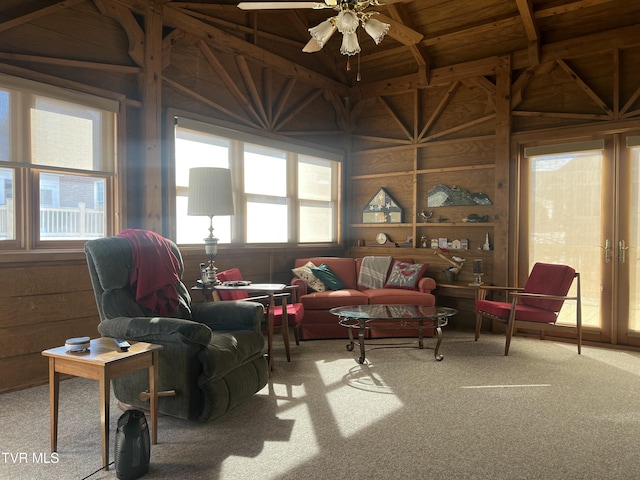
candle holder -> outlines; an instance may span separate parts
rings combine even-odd
[[[469,285],[471,285],[478,286],[483,284],[482,277],[484,273],[483,272],[483,264],[482,259],[474,259],[473,262],[473,273],[475,278],[474,282]]]

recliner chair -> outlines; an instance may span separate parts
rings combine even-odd
[[[181,280],[184,268],[180,251],[172,241],[164,239],[179,262],[179,280],[175,283],[180,302],[175,311],[160,317],[138,304],[130,287],[130,277],[132,266],[132,249],[130,241],[120,235],[93,240],[86,243],[85,252],[101,322],[98,329],[102,336],[164,345],[159,355],[159,379],[158,390],[167,394],[158,398],[159,412],[184,419],[197,419],[204,421],[214,419],[252,396],[266,385],[268,378],[268,367],[264,352],[264,337],[260,331],[264,314],[262,305],[256,302],[191,303],[190,295]],[[113,380],[114,394],[119,401],[135,407],[147,408],[148,376],[145,371],[139,371]]]

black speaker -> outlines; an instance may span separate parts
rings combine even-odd
[[[148,423],[143,412],[138,410],[127,410],[118,420],[116,435],[115,456],[115,465],[117,478],[123,480],[131,480],[136,479],[144,475],[149,471],[150,451],[150,439]]]

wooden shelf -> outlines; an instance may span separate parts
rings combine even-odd
[[[415,225],[418,227],[427,227],[431,228],[436,227],[493,227],[496,225],[492,222],[437,222],[428,222],[426,223],[419,223]]]
[[[354,227],[365,227],[386,228],[390,228],[409,227],[413,227],[413,223],[369,223],[365,224],[352,224],[349,226]]]
[[[480,165],[475,165],[452,167],[445,167],[426,169],[416,170],[417,175],[438,173],[455,172],[462,172],[481,169],[495,168],[495,164],[478,164]]]

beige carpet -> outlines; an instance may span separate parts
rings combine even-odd
[[[578,357],[575,345],[515,337],[508,357],[503,356],[504,336],[485,334],[475,343],[472,333],[447,330],[441,348],[444,361],[434,362],[432,350],[412,348],[369,348],[367,365],[359,365],[342,340],[304,342],[292,350],[292,363],[285,363],[281,345],[276,345],[276,369],[268,386],[250,401],[218,420],[203,425],[162,416],[159,420],[159,444],[151,447],[151,470],[144,478],[201,478],[227,480],[312,479],[352,478],[357,479],[433,478],[444,479],[635,479],[640,477],[640,457],[637,444],[640,431],[640,354],[586,347]],[[48,386],[0,395],[0,479],[83,479],[101,467],[97,382],[73,378],[61,383],[58,463],[49,463]],[[122,412],[113,404],[111,415],[111,455],[112,462],[116,422]],[[115,470],[96,472],[90,479],[116,478]]]

